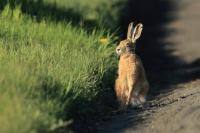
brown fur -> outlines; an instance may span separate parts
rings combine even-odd
[[[142,29],[137,30],[139,29],[137,28],[141,28],[142,24],[138,24],[133,31],[132,27],[133,29],[133,24],[132,22],[129,26],[128,32],[127,39],[120,42],[120,43],[116,49],[117,52],[120,56],[119,64],[118,69],[118,78],[116,79],[115,86],[116,95],[120,104],[123,108],[128,106],[131,102],[133,104],[131,105],[136,105],[144,103],[146,95],[149,89],[149,86],[142,63],[140,59],[135,53],[132,49],[135,47],[135,43],[136,41],[139,37]]]

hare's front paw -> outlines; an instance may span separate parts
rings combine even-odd
[[[136,107],[143,104],[146,100],[145,97],[141,96],[140,96],[136,98],[132,98],[131,101],[131,105],[132,107]]]
[[[140,100],[139,102],[138,98],[132,98],[130,104],[131,102],[131,106],[135,107],[139,105],[140,104]]]
[[[141,96],[138,97],[139,100],[141,104],[145,103],[146,102],[146,98],[145,97],[141,95]]]

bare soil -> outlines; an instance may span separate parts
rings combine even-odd
[[[200,129],[200,122],[199,124],[200,118],[200,80],[196,80],[189,83],[182,84],[172,87],[173,91],[169,93],[161,94],[155,98],[149,101],[142,107],[128,109],[126,112],[120,114],[116,114],[112,116],[109,121],[107,121],[99,128],[99,132],[112,133],[169,133],[199,133]]]

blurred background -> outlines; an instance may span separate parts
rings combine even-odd
[[[69,131],[68,127],[72,124],[70,128],[76,131],[81,131],[90,132],[95,131],[95,120],[101,119],[111,111],[116,108],[113,87],[117,72],[117,58],[114,52],[118,42],[126,37],[127,27],[131,21],[144,23],[144,31],[137,43],[136,53],[141,57],[149,80],[152,88],[149,97],[158,95],[164,91],[169,92],[171,86],[189,82],[200,78],[200,25],[200,0],[181,0],[177,1],[171,0],[91,0],[0,0],[0,88],[0,119],[0,132],[5,133],[10,133],[17,130],[21,133],[32,132],[60,132]]]

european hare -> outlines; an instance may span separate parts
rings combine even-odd
[[[143,65],[140,59],[136,54],[134,50],[136,41],[140,36],[143,28],[143,25],[140,23],[135,26],[135,28],[134,29],[133,23],[134,22],[130,23],[128,28],[127,39],[124,40],[120,42],[116,49],[116,52],[120,57],[118,69],[118,77],[115,83],[115,89],[119,104],[124,109],[130,104],[134,106],[141,104],[143,104],[146,100],[146,95],[149,89],[149,84],[146,77]]]

